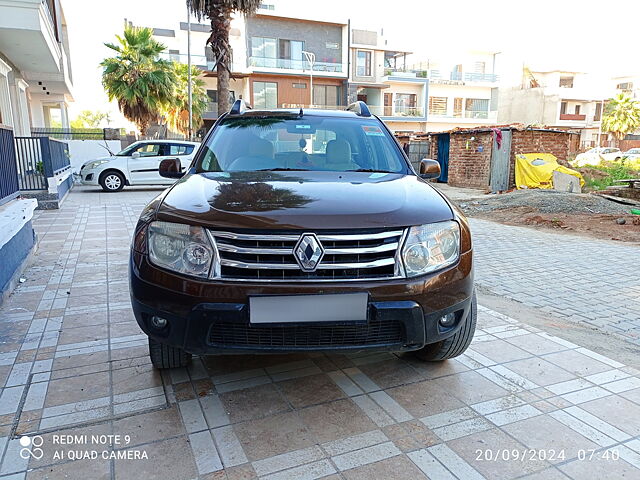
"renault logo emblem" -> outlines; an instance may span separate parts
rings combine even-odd
[[[297,262],[302,270],[306,272],[311,272],[315,271],[325,252],[321,244],[314,233],[304,233],[300,238],[294,248],[293,252]]]

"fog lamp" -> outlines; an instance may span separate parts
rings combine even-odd
[[[451,312],[441,317],[439,321],[440,325],[444,327],[450,327],[454,325],[456,318],[455,312]]]
[[[168,323],[166,319],[161,317],[156,316],[152,316],[151,319],[151,323],[154,328],[158,329],[162,329],[166,327],[167,323]]]

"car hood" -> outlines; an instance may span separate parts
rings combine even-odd
[[[216,228],[289,229],[315,229],[374,228],[415,225],[448,220],[454,217],[451,207],[428,183],[413,175],[353,172],[326,172],[293,171],[289,172],[244,172],[191,174],[178,181],[166,195],[157,212],[157,219],[182,222]]]

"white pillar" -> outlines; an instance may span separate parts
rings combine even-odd
[[[14,125],[13,115],[11,105],[9,86],[8,79],[8,75],[11,69],[7,64],[0,60],[0,116],[1,118],[0,123],[13,127]]]

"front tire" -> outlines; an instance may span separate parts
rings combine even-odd
[[[155,368],[164,369],[186,367],[191,361],[192,355],[179,348],[164,344],[150,338],[149,339],[149,355],[152,363]]]
[[[423,361],[440,361],[456,357],[462,354],[469,346],[473,338],[476,326],[477,316],[477,301],[475,292],[474,292],[469,313],[458,331],[452,336],[434,344],[428,344],[421,349],[413,352],[416,357]]]
[[[117,192],[121,191],[124,187],[125,183],[125,178],[120,172],[111,170],[104,173],[100,176],[99,183],[105,192]]]

